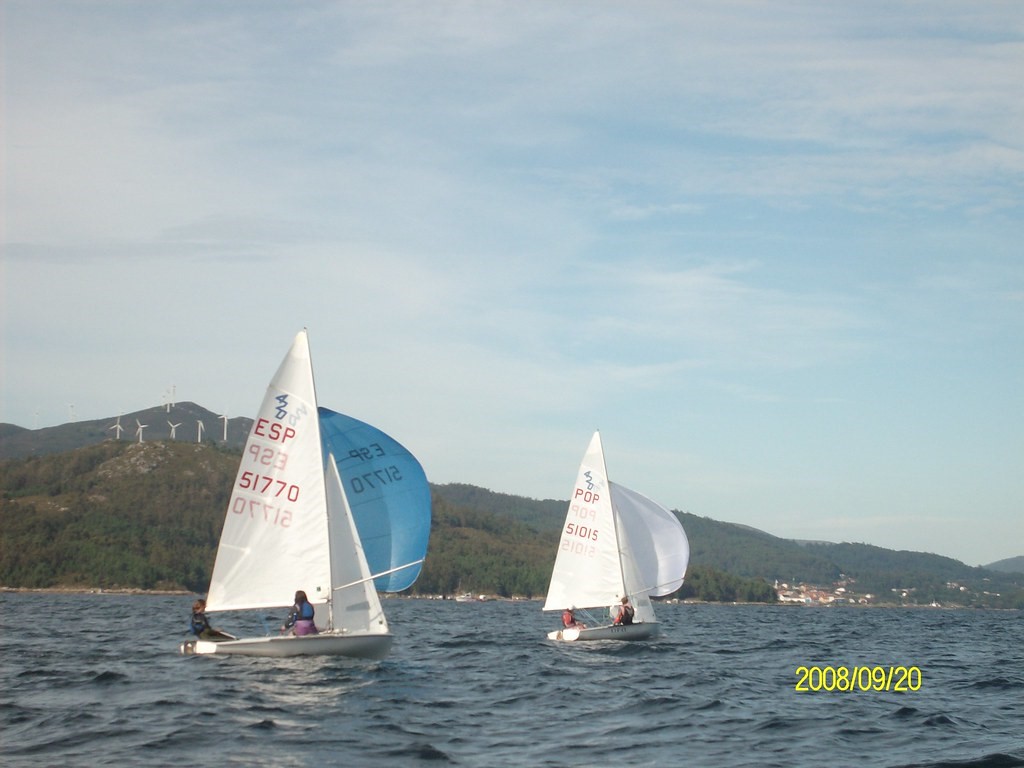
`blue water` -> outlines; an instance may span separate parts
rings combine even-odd
[[[393,766],[1024,766],[1024,615],[1020,612],[665,605],[657,609],[664,626],[661,639],[645,644],[556,645],[543,638],[558,617],[540,612],[540,603],[389,600],[384,605],[397,637],[391,656],[381,663],[324,658],[280,660],[178,656],[192,600],[187,596],[7,594],[0,595],[0,762],[3,766],[98,765]],[[796,692],[797,666],[916,666],[922,671],[919,691]]]

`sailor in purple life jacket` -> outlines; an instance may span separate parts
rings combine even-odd
[[[285,623],[281,628],[282,633],[290,629],[293,635],[300,636],[318,633],[314,620],[315,609],[309,602],[304,591],[300,590],[295,593],[294,604]]]

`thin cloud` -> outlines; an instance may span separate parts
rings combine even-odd
[[[179,396],[231,414],[250,413],[293,330],[310,327],[324,402],[387,426],[420,453],[435,480],[469,482],[535,497],[559,496],[591,428],[607,429],[635,486],[676,507],[771,528],[786,509],[856,520],[841,491],[867,484],[886,489],[868,500],[880,516],[895,515],[906,492],[936,507],[979,453],[1019,458],[1021,356],[1021,178],[1024,173],[1024,59],[1016,7],[1002,3],[909,5],[725,2],[564,5],[392,3],[299,5],[143,4],[126,14],[122,3],[7,0],[4,7],[3,422],[64,421],[68,402],[96,418],[152,404],[175,382]],[[1020,528],[1001,500],[1022,498],[1017,476],[993,459],[994,472],[974,504],[1012,531]],[[920,435],[944,470],[927,483],[899,483],[917,467]],[[995,559],[994,544],[957,537],[965,557]],[[822,477],[840,491],[822,493]]]

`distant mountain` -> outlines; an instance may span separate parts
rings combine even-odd
[[[564,520],[567,505],[567,501],[555,500],[539,500],[497,492],[467,484],[452,483],[435,486],[435,492],[454,507],[480,510],[514,518],[542,533],[554,533],[560,531]]]
[[[226,443],[221,418],[191,402],[121,415],[122,436],[116,439],[115,418],[35,430],[0,424],[0,581],[0,586],[183,586],[196,590],[205,589],[241,447],[252,423],[249,419],[229,419]],[[989,569],[973,568],[953,559],[924,553],[895,551],[863,544],[792,541],[748,527],[678,512],[691,545],[691,568],[681,596],[725,600],[761,600],[752,584],[856,584],[857,592],[871,591],[880,601],[901,604],[951,604],[1024,608],[1024,556],[999,562]],[[464,591],[540,596],[546,587],[568,501],[538,500],[456,483],[433,486],[434,520],[427,560],[416,590],[429,593]],[[179,425],[171,442],[168,422]],[[202,444],[198,442],[198,422],[204,423]],[[139,443],[137,422],[146,425]]]
[[[241,417],[227,419],[226,436],[224,418],[190,401],[171,405],[160,406],[99,420],[71,422],[34,431],[10,424],[0,424],[0,459],[10,459],[59,453],[112,440],[135,442],[144,441],[169,440],[173,431],[177,441],[197,443],[201,440],[240,449],[244,444],[252,424],[252,419]]]
[[[1011,573],[1024,574],[1024,556],[1019,556],[1001,560],[983,567],[988,570],[1006,573]]]
[[[901,595],[908,590],[914,604],[949,603],[973,605],[1012,605],[1015,598],[1024,607],[1024,580],[1013,575],[972,567],[954,559],[927,553],[889,550],[865,544],[798,541],[780,538],[749,526],[727,523],[676,511],[687,533],[691,549],[691,571],[707,569],[741,578],[765,580],[772,583],[831,585],[845,581],[856,583],[859,592],[872,592],[881,602],[908,603]],[[567,501],[530,499],[491,491],[470,485],[451,484],[435,486],[435,497],[444,499],[453,506],[490,511],[495,515],[512,517],[554,540],[564,520]],[[1019,596],[1006,600],[1003,593]]]

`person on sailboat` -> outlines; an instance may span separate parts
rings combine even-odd
[[[634,616],[634,608],[630,603],[628,597],[625,596],[621,598],[621,603],[618,609],[618,612],[613,622],[614,625],[632,625]]]
[[[295,594],[293,607],[281,629],[282,633],[290,629],[292,635],[301,636],[318,633],[314,620],[315,608],[309,603],[306,593],[299,589]]]
[[[562,615],[563,624],[564,628],[585,628],[585,626],[581,621],[580,623],[571,609],[566,609]]]
[[[190,624],[191,631],[195,634],[198,639],[207,640],[227,640],[236,639],[234,636],[217,629],[212,628],[206,615],[206,601],[203,599],[197,599],[192,606],[192,614]]]

